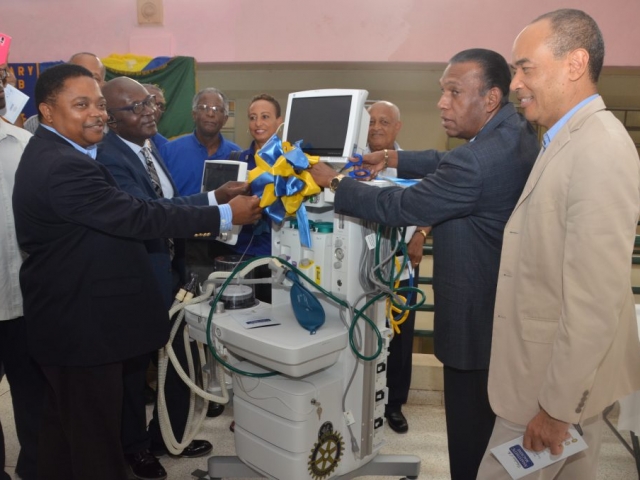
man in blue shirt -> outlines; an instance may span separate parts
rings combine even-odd
[[[193,133],[179,138],[168,143],[161,147],[161,154],[173,178],[180,195],[191,195],[200,192],[205,160],[220,159],[228,159],[231,151],[243,149],[239,145],[225,139],[220,132],[228,120],[228,100],[222,92],[214,88],[205,88],[197,93],[194,97],[192,105],[192,114],[196,128]]]
[[[193,133],[169,142],[160,148],[160,152],[173,179],[180,196],[186,196],[200,193],[205,160],[228,159],[231,151],[239,151],[244,150],[234,143],[225,139],[220,132],[228,119],[228,101],[226,97],[220,90],[213,88],[206,88],[195,94],[192,104],[192,114],[196,128]],[[186,242],[186,261],[188,274],[197,273],[200,281],[206,279],[213,269],[213,258],[219,255],[218,243],[201,239],[191,239]]]

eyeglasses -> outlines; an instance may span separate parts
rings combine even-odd
[[[4,69],[0,69],[0,81],[3,81],[9,77],[9,73],[8,69],[2,68]]]
[[[214,114],[224,114],[226,113],[224,107],[215,106],[211,106],[204,104],[198,104],[200,105],[196,105],[195,109],[196,111],[201,113],[205,113],[209,111]]]
[[[134,114],[139,115],[143,112],[145,107],[148,107],[154,111],[157,106],[155,95],[149,95],[146,99],[140,102],[136,102],[131,105],[123,107],[110,109],[108,110],[113,111],[132,111]]]
[[[155,105],[157,110],[161,112],[165,112],[166,110],[166,104],[161,102],[157,102],[156,100],[156,105]]]

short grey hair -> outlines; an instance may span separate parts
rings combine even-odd
[[[201,97],[206,94],[216,94],[220,96],[223,101],[224,106],[225,114],[228,114],[229,110],[229,102],[226,96],[223,92],[216,88],[212,87],[207,87],[197,92],[193,98],[192,105],[192,111],[196,111],[196,107],[199,103]]]

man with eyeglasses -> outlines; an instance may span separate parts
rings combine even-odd
[[[25,149],[16,172],[13,194],[13,207],[18,243],[27,256],[20,270],[20,285],[23,296],[29,351],[41,368],[47,380],[39,443],[47,447],[38,450],[38,479],[43,480],[81,479],[102,480],[125,480],[130,477],[120,442],[123,394],[123,374],[129,360],[162,347],[168,339],[169,329],[167,313],[144,242],[149,239],[216,235],[234,224],[252,223],[262,216],[258,197],[236,196],[228,204],[216,207],[143,200],[124,192],[106,168],[95,160],[97,144],[102,141],[107,120],[106,102],[97,83],[88,70],[80,66],[65,64],[46,69],[38,79],[34,93],[42,124]],[[120,109],[115,114],[140,110],[129,100],[131,110]]]
[[[167,103],[162,89],[158,85],[152,84],[143,84],[148,93],[155,96],[156,101],[155,116],[156,126],[159,126],[160,121],[166,111]],[[158,150],[165,144],[170,141],[158,131],[150,140],[151,140]]]
[[[230,152],[244,150],[236,144],[224,138],[220,131],[228,120],[228,101],[226,97],[219,89],[209,87],[199,91],[193,98],[192,107],[192,115],[195,125],[195,129],[193,133],[171,141],[161,147],[160,152],[172,176],[180,195],[191,195],[201,191],[202,179],[205,160],[229,159]],[[186,261],[189,274],[197,274],[200,281],[204,281],[213,268],[213,259],[220,254],[218,246],[219,242],[208,241],[208,239],[189,239],[186,243]]]
[[[119,77],[108,82],[102,89],[107,104],[109,130],[98,150],[97,161],[107,167],[121,189],[139,198],[166,203],[200,205],[215,205],[226,202],[238,194],[248,193],[248,184],[241,182],[229,182],[215,191],[177,198],[176,188],[160,154],[150,141],[157,132],[157,99],[142,85],[128,77]],[[128,362],[125,372],[122,442],[125,455],[135,477],[141,479],[166,479],[166,472],[154,455],[166,452],[159,426],[156,406],[147,434],[145,401],[142,394],[150,355],[146,354]],[[169,246],[166,239],[158,238],[144,241],[167,311],[173,302],[173,295],[179,286],[184,283],[184,245],[178,238]],[[178,440],[182,438],[187,421],[190,399],[190,390],[179,377],[174,368],[170,365],[165,386],[165,396],[174,434]],[[205,455],[212,450],[211,442],[203,440],[193,440],[179,455],[190,458]],[[186,370],[187,364],[181,329],[173,345],[177,356]]]
[[[22,263],[22,259],[16,238],[11,200],[16,170],[25,147],[31,138],[31,134],[24,130],[0,119],[0,277],[2,281],[0,285],[0,362],[3,366],[11,391],[16,432],[20,443],[20,451],[15,471],[24,480],[37,480],[36,465],[38,436],[40,426],[41,410],[40,406],[44,393],[45,381],[41,371],[29,355],[26,332],[26,323],[23,313],[23,301],[20,288],[18,272]],[[4,68],[0,68],[0,115],[5,112],[6,104],[4,89],[9,79],[9,72]],[[2,428],[0,424],[0,480],[10,480],[10,476],[4,472],[5,452]]]
[[[161,148],[161,153],[181,195],[190,195],[200,192],[205,160],[220,159],[228,159],[231,152],[235,150],[243,150],[240,146],[224,138],[220,131],[228,121],[228,101],[225,96],[219,89],[209,87],[199,91],[194,97],[192,104],[192,115],[195,125],[195,129],[193,133],[169,142]]]

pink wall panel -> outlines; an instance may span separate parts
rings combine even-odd
[[[71,53],[88,49],[103,57],[111,53],[134,53],[152,55],[189,55],[201,62],[293,62],[302,61],[361,62],[446,62],[451,55],[464,48],[483,47],[494,49],[509,58],[512,42],[519,31],[537,15],[562,6],[580,7],[595,17],[603,31],[607,47],[606,64],[612,66],[640,66],[640,2],[636,0],[539,0],[535,1],[510,0],[273,0],[267,3],[256,0],[164,0],[164,26],[137,26],[136,0],[0,0],[0,31],[13,35],[11,62],[31,62],[68,58]]]

